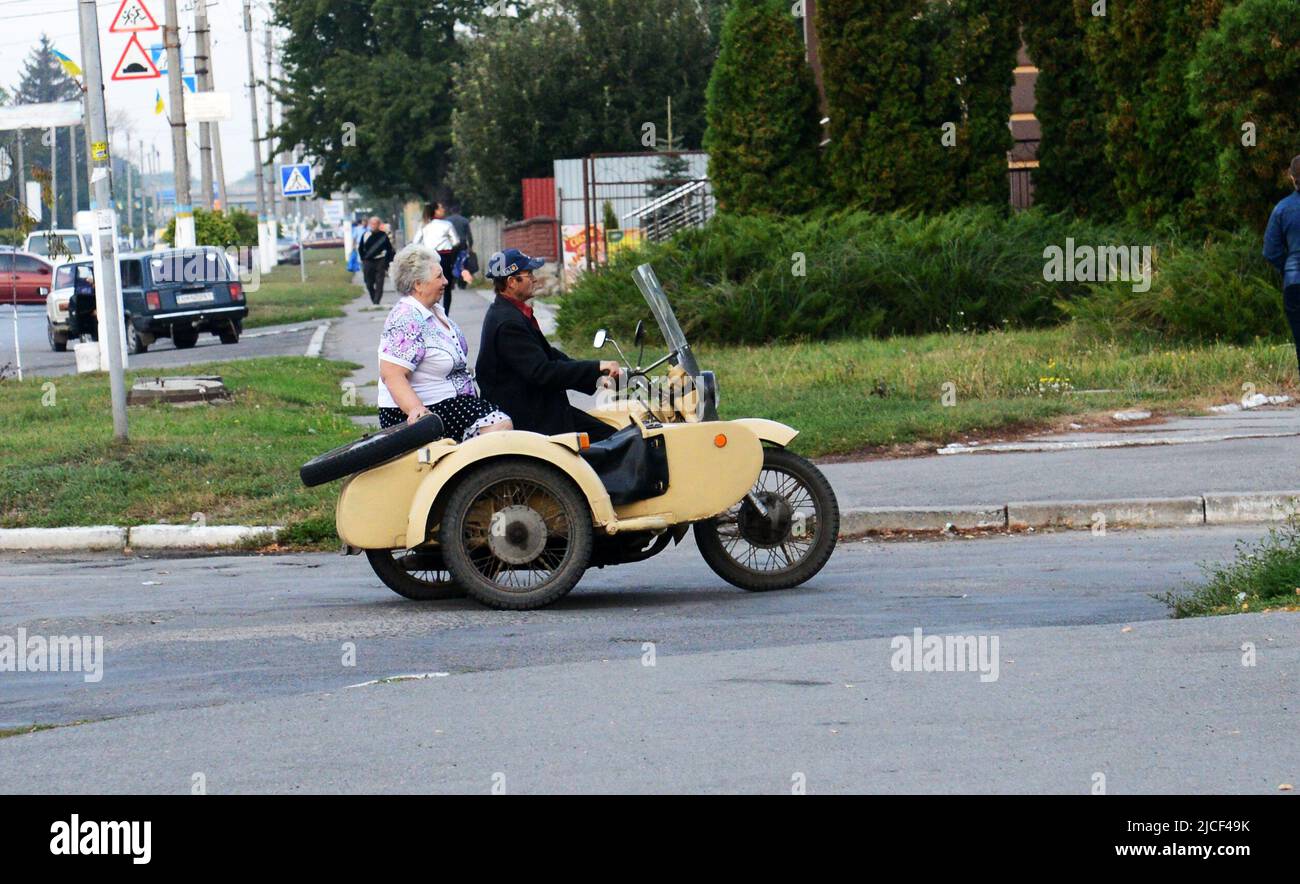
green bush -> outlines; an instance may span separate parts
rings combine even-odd
[[[0,228],[0,244],[21,246],[25,240],[25,235],[20,229],[14,228]]]
[[[608,268],[583,276],[563,299],[558,331],[568,340],[581,340],[597,327],[607,326],[616,336],[648,313],[628,274],[637,264],[649,261],[666,288],[684,330],[692,340],[744,343],[1044,325],[1062,318],[1062,305],[1088,291],[1084,283],[1050,283],[1044,280],[1044,248],[1073,237],[1080,243],[1126,243],[1136,239],[1131,232],[1034,210],[1007,216],[1000,210],[984,206],[924,217],[895,214],[849,213],[783,217],[719,215],[704,228],[687,231],[672,240],[618,254]]]
[[[1084,325],[1111,337],[1147,332],[1172,340],[1245,344],[1259,338],[1284,338],[1288,333],[1280,293],[1280,279],[1261,257],[1259,235],[1245,231],[1201,242],[1172,242],[1154,252],[1152,284],[1147,292],[1135,292],[1130,283],[1099,284],[1091,296],[1063,306],[1064,311],[1080,320]]]
[[[241,235],[236,225],[220,210],[210,211],[200,208],[194,208],[194,216],[196,245],[227,247],[248,244],[256,244],[255,230],[252,243],[241,242]],[[175,218],[173,217],[168,223],[162,235],[164,241],[169,245],[175,245]]]
[[[1292,189],[1285,172],[1292,156],[1300,152],[1300,120],[1296,113],[1300,84],[1300,13],[1294,0],[1245,0],[1224,12],[1217,28],[1206,32],[1201,38],[1186,77],[1194,109],[1212,135],[1216,161],[1204,179],[1205,201],[1215,207],[1218,221],[1234,227],[1245,223],[1262,232],[1275,201]],[[1245,123],[1254,124],[1253,143],[1243,144]]]
[[[804,60],[803,45],[787,0],[738,0],[729,9],[723,27],[720,50],[707,90],[707,129],[703,145],[709,153],[709,173],[719,206],[726,212],[801,212],[813,208],[817,195],[817,162],[820,131],[817,95],[811,70]]]
[[[258,245],[257,218],[250,213],[237,209],[232,209],[225,213],[228,219],[236,231],[237,241],[232,245],[252,247]]]

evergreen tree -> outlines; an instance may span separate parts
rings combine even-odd
[[[86,175],[84,143],[79,146],[77,168],[73,167],[69,128],[55,129],[52,144],[49,131],[26,130],[22,133],[24,161],[28,169],[27,180],[35,180],[37,168],[48,174],[53,146],[57,175],[57,191],[51,195],[57,202],[57,216],[60,227],[71,227],[73,220],[71,174],[77,174],[79,195],[84,205],[88,194]],[[12,99],[15,104],[79,101],[82,95],[80,85],[65,72],[53,52],[54,47],[47,35],[42,34],[39,43],[29,52]],[[42,208],[45,225],[49,220],[49,206]],[[78,127],[71,130],[77,138],[83,137],[82,129]]]
[[[1213,221],[1231,230],[1245,224],[1262,230],[1276,201],[1292,189],[1286,170],[1292,157],[1300,153],[1300,120],[1295,113],[1300,92],[1300,20],[1294,0],[1244,0],[1238,5],[1224,12],[1217,27],[1202,34],[1187,75],[1193,110],[1204,123],[1216,155],[1200,185],[1201,202],[1213,211]]]
[[[1106,120],[1106,156],[1111,168],[1117,197],[1133,222],[1150,224],[1166,217],[1196,227],[1204,220],[1204,208],[1196,199],[1200,181],[1204,179],[1213,144],[1192,113],[1187,91],[1186,72],[1200,34],[1215,25],[1226,0],[1130,0],[1106,3],[1106,15],[1095,15],[1096,0],[1074,0],[1076,16],[1085,29],[1085,46],[1095,69]]]
[[[786,0],[735,0],[724,21],[718,58],[714,65],[707,92],[708,129],[703,143],[709,154],[709,168],[713,191],[721,210],[741,213],[764,212],[778,213],[801,212],[813,207],[817,194],[820,129],[816,90],[795,19]]]
[[[1007,153],[1012,143],[1008,129],[1011,89],[1018,42],[1016,4],[1009,0],[825,0],[817,6],[817,29],[821,39],[824,82],[832,136],[826,161],[829,181],[839,201],[881,212],[896,209],[940,210],[964,203],[1008,204]]]
[[[1110,216],[1118,209],[1111,173],[1105,157],[1105,124],[1095,69],[1082,45],[1083,29],[1070,4],[1034,3],[1022,7],[1023,35],[1028,52],[1038,70],[1035,91],[1035,112],[1041,127],[1041,140],[1036,154],[1040,165],[1033,175],[1035,204],[1052,211],[1068,211],[1078,215]]]

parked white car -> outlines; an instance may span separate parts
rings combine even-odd
[[[75,261],[89,259],[92,255],[91,235],[74,229],[35,230],[27,236],[23,249],[44,258],[56,266]]]
[[[46,300],[47,324],[47,339],[52,350],[59,352],[66,351],[69,337],[69,313],[72,297],[79,287],[83,294],[94,296],[94,268],[92,260],[79,260],[54,267],[52,288]]]

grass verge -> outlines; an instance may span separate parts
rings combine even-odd
[[[944,443],[1049,426],[1075,416],[1104,413],[1133,406],[1166,412],[1190,412],[1242,398],[1243,383],[1260,392],[1297,394],[1294,350],[1290,343],[1171,345],[1147,338],[1103,339],[1088,335],[1073,324],[1053,328],[756,346],[701,345],[695,349],[700,366],[718,373],[722,417],[762,416],[789,423],[801,431],[793,446],[810,457],[864,453],[923,442]],[[567,351],[574,357],[595,355],[590,347],[578,342]],[[662,343],[647,343],[646,362],[662,353]],[[631,341],[626,329],[610,329],[612,335]],[[607,346],[601,358],[615,358]]]
[[[244,327],[248,328],[339,317],[344,315],[343,306],[359,295],[359,289],[352,284],[352,273],[347,271],[343,259],[331,251],[308,249],[307,254],[307,282],[302,284],[298,265],[278,265],[271,273],[261,277],[258,289],[248,293],[249,316],[244,320]],[[330,264],[316,263],[327,258]]]
[[[1206,582],[1179,592],[1171,592],[1157,598],[1167,604],[1175,617],[1209,616],[1280,608],[1294,610],[1300,607],[1300,521],[1293,520],[1284,526],[1272,529],[1265,538],[1254,543],[1238,541],[1236,558],[1228,564],[1206,568]]]
[[[193,512],[203,513],[209,524],[280,524],[288,527],[282,542],[299,547],[334,543],[333,510],[337,484],[306,488],[298,481],[297,468],[314,455],[359,437],[363,433],[347,416],[370,409],[341,404],[340,384],[356,366],[349,363],[294,357],[279,357],[191,366],[172,373],[221,375],[233,396],[229,404],[182,408],[166,405],[133,406],[129,409],[130,441],[122,445],[113,440],[107,378],[101,374],[0,383],[0,438],[0,527],[48,527],[97,524],[190,523]],[[127,375],[157,375],[157,368]]]

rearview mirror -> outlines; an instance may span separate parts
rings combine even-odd
[[[606,329],[602,328],[597,330],[594,336],[592,345],[594,349],[602,349],[606,341],[607,335]]]

